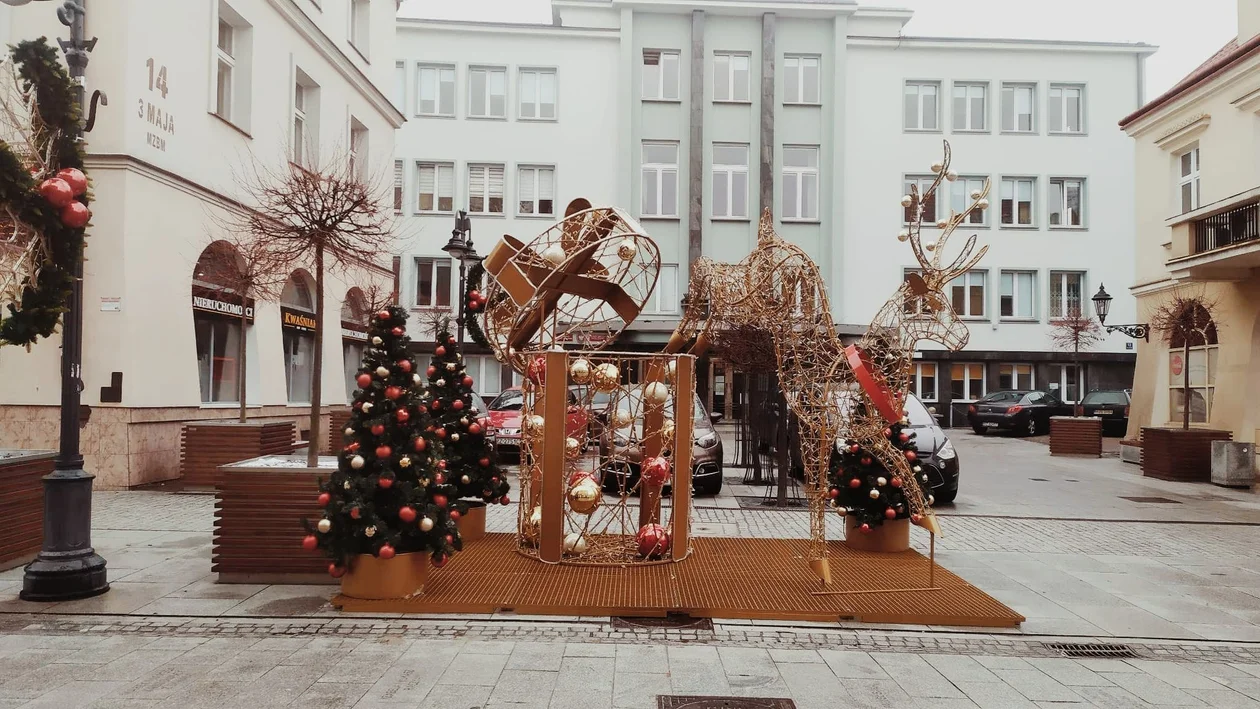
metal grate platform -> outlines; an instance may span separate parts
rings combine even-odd
[[[626,567],[551,565],[532,560],[516,553],[514,534],[488,534],[483,540],[470,544],[442,570],[431,570],[424,594],[413,598],[371,601],[335,596],[331,602],[344,611],[368,613],[491,613],[505,610],[523,614],[599,616],[663,617],[673,612],[708,618],[834,622],[846,619],[865,622],[986,627],[1015,627],[1025,618],[938,565],[935,574],[935,590],[921,590],[928,586],[929,561],[915,551],[887,554],[853,551],[837,540],[829,544],[833,584],[823,588],[807,565],[808,540],[694,537],[692,557],[681,563]],[[836,595],[812,595],[815,591],[844,592]]]

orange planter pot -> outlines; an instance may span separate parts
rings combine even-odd
[[[369,554],[359,555],[341,579],[341,593],[347,597],[369,600],[407,598],[422,593],[427,577],[428,565],[428,555],[424,553],[402,553],[391,559],[384,560]]]
[[[486,523],[487,505],[483,502],[468,502],[469,508],[467,514],[463,515],[456,523],[461,538],[464,543],[476,541],[486,537]]]
[[[858,530],[859,524],[855,518],[846,518],[846,545],[855,550],[872,552],[889,553],[907,551],[910,547],[910,521],[906,519],[898,519],[885,522],[868,533],[864,533]]]

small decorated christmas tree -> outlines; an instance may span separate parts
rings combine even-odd
[[[457,341],[443,326],[439,332],[432,362],[426,371],[430,403],[430,414],[436,427],[434,433],[442,443],[449,476],[458,489],[458,497],[479,499],[488,503],[497,502],[508,504],[509,483],[503,470],[498,467],[495,448],[486,438],[486,412],[477,410],[473,404],[472,395],[475,382],[467,373]]]
[[[369,322],[369,341],[357,379],[359,388],[345,433],[345,444],[338,457],[338,470],[320,486],[319,504],[325,509],[323,518],[314,523],[303,520],[309,534],[303,542],[306,549],[319,549],[332,560],[328,571],[336,578],[344,574],[356,556],[368,553],[387,560],[399,553],[421,552],[430,554],[435,566],[442,567],[462,545],[456,523],[467,507],[456,501],[458,488],[449,481],[440,441],[430,437],[434,432],[429,414],[430,405],[408,348],[409,338],[405,335],[406,312],[396,306],[376,312]]]
[[[889,472],[877,457],[854,441],[848,439],[838,451],[833,449],[829,472],[829,494],[831,506],[852,518],[859,531],[868,532],[890,520],[910,518],[914,522],[918,522],[917,516],[911,512],[907,503],[903,481]],[[897,453],[907,458],[928,503],[932,501],[928,480],[917,463],[915,434],[903,420],[887,426],[883,432]]]

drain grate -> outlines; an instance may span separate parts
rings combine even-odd
[[[611,618],[612,629],[617,630],[662,629],[679,630],[700,630],[713,631],[713,625],[712,620],[707,618],[696,618],[683,614],[669,614],[664,617],[627,617],[615,616]]]
[[[1181,502],[1179,501],[1163,497],[1153,496],[1120,496],[1120,498],[1139,503],[1162,504],[1181,504]]]
[[[791,699],[773,698],[760,698],[704,696],[657,695],[657,709],[797,709],[795,704]]]
[[[1118,644],[1086,643],[1081,644],[1075,643],[1047,643],[1046,647],[1057,651],[1067,658],[1108,658],[1119,659],[1140,657],[1128,645]]]

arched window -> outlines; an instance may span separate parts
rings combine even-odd
[[[362,361],[363,354],[367,339],[367,327],[369,316],[365,294],[361,289],[354,287],[347,292],[341,311],[341,321],[343,352],[343,363],[345,375],[347,401],[352,400],[357,386],[355,380]]]
[[[1189,374],[1190,422],[1207,423],[1211,418],[1219,356],[1217,327],[1206,308],[1196,303],[1187,304],[1178,322],[1179,326],[1169,333],[1169,388],[1170,418],[1175,421],[1183,420],[1186,396],[1185,388],[1186,368]]]
[[[281,296],[281,309],[285,370],[289,403],[310,403],[313,376],[315,333],[319,325],[315,317],[315,303],[313,295],[312,280],[309,274],[299,269],[291,274],[284,287]]]
[[[242,299],[233,288],[237,281],[241,263],[240,256],[229,243],[218,241],[210,244],[201,254],[194,269],[191,288],[200,393],[202,403],[239,402],[241,378],[246,374],[240,364],[243,355],[244,337],[242,322],[247,325],[253,321],[254,302],[250,299]]]

